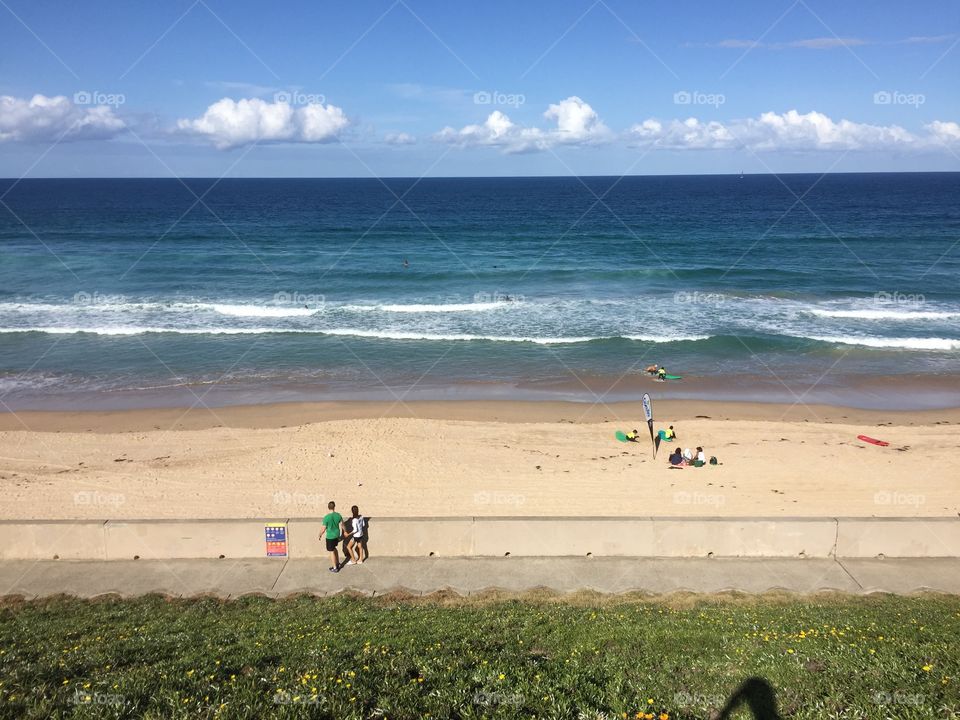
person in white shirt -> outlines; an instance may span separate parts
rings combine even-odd
[[[347,564],[362,564],[367,557],[366,540],[366,518],[359,513],[358,505],[351,506],[351,525],[352,529],[347,546],[347,551],[350,556],[350,560]]]

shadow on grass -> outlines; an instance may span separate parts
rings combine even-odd
[[[746,704],[755,720],[783,720],[777,710],[775,693],[773,687],[765,679],[757,677],[750,677],[731,695],[724,707],[716,717],[716,720],[727,720],[732,717],[732,713],[742,705]]]

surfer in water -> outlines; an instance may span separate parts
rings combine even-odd
[[[407,259],[405,258],[404,257],[402,264],[402,265],[405,269],[408,268],[409,268],[409,263]]]
[[[660,366],[657,371],[657,378],[661,381],[665,381],[667,373],[665,366]]]
[[[659,368],[659,364],[652,364],[646,368],[645,372],[651,375],[657,375]]]

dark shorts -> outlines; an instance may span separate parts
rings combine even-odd
[[[342,539],[339,537],[331,539],[329,538],[326,539],[326,549],[331,552],[337,550],[338,545]]]
[[[350,541],[356,544],[359,544],[365,541],[365,537],[361,535],[362,536],[353,535],[355,536],[351,536]]]

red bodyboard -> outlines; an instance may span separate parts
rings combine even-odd
[[[863,435],[858,435],[857,438],[858,439],[865,442],[884,447],[889,446],[889,442],[884,441],[873,438]]]

